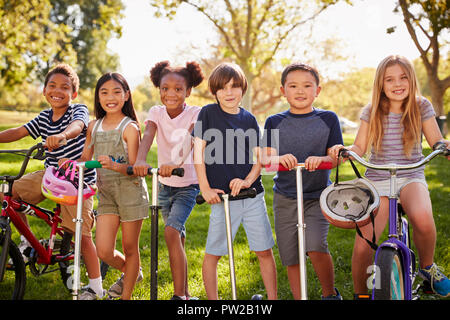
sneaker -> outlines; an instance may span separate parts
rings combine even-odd
[[[176,295],[173,295],[171,299],[169,300],[185,300],[187,299],[182,299],[184,298]]]
[[[194,296],[186,296],[186,300],[199,300],[199,298]]]
[[[78,300],[97,300],[101,299],[106,295],[106,291],[104,289],[102,297],[99,297],[91,288],[87,288],[87,290],[82,291],[82,293],[78,296]]]
[[[450,296],[450,281],[439,269],[437,265],[434,262],[433,264],[423,269],[419,269],[419,275],[425,280],[429,281],[434,292],[442,297],[446,297]]]
[[[369,300],[371,299],[371,295],[367,294],[354,294],[354,300]]]
[[[343,299],[339,292],[337,288],[334,288],[336,292],[336,294],[334,294],[327,296],[321,296],[321,300],[343,300]]]
[[[120,278],[110,287],[107,293],[112,298],[117,298],[121,297],[123,290],[123,280],[124,274],[122,273]],[[137,283],[141,282],[142,281],[144,277],[143,276],[142,268],[140,268],[136,282]]]
[[[33,248],[32,248],[30,243],[28,241],[24,236],[21,236],[21,241],[18,247],[18,248],[22,255],[24,261],[26,264],[29,260],[30,255]]]

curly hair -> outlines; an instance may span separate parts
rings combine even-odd
[[[45,78],[44,83],[44,87],[46,86],[50,79],[54,74],[62,74],[66,76],[70,79],[72,87],[73,92],[78,92],[79,88],[79,78],[77,74],[72,67],[67,64],[63,63],[60,63],[48,72]]]
[[[178,74],[184,78],[186,82],[187,89],[198,86],[203,80],[204,76],[200,66],[196,61],[187,62],[185,67],[180,66],[174,67],[170,65],[169,61],[163,61],[157,63],[150,71],[150,78],[155,87],[159,87],[162,79],[166,75],[172,73]]]

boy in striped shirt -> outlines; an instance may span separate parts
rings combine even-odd
[[[89,119],[89,110],[84,104],[71,104],[72,100],[76,98],[79,86],[79,78],[73,69],[65,64],[59,64],[47,74],[45,79],[43,93],[51,108],[43,111],[36,117],[24,125],[0,132],[0,143],[14,142],[30,135],[34,140],[40,137],[48,149],[46,153],[49,157],[45,160],[44,167],[53,166],[58,167],[58,159],[66,158],[77,159],[81,156],[84,146]],[[88,274],[91,289],[95,291],[99,298],[103,296],[102,280],[100,274],[100,267],[91,233],[94,224],[93,205],[93,197],[84,201],[83,208],[83,218],[81,250]],[[45,170],[38,171],[27,174],[15,182],[12,190],[13,198],[22,200],[32,204],[37,204],[45,199],[41,191],[41,183]],[[76,206],[69,206],[61,205],[62,227],[71,233],[75,231]],[[96,181],[96,173],[94,169],[86,169],[85,174],[85,182],[93,186]],[[22,235],[20,248],[22,252],[30,245]],[[23,221],[28,225],[26,214],[21,214]],[[63,146],[58,145],[63,140],[67,140],[67,144]],[[0,199],[3,200],[3,194],[0,194]]]

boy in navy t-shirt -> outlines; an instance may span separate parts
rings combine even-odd
[[[259,128],[255,118],[252,114],[239,106],[247,87],[246,79],[240,67],[234,64],[226,63],[216,66],[209,79],[209,89],[216,98],[218,103],[204,106],[200,112],[193,132],[194,138],[194,164],[203,198],[211,205],[211,213],[204,260],[202,270],[204,284],[208,299],[218,300],[217,265],[220,258],[228,253],[223,205],[218,194],[227,193],[234,195],[238,194],[241,189],[253,187],[257,190],[257,196],[252,199],[230,201],[230,212],[233,238],[242,222],[246,232],[250,249],[255,252],[259,260],[262,278],[267,292],[268,299],[277,299],[276,267],[272,251],[274,242],[265,204],[263,188],[260,175],[261,167],[259,160],[253,160],[259,157]]]
[[[312,104],[316,96],[320,93],[319,78],[317,71],[308,65],[300,64],[291,64],[282,72],[281,91],[290,105],[289,110],[270,116],[265,122],[264,136],[261,143],[263,164],[275,164],[279,163],[290,169],[294,168],[298,163],[305,163],[306,170],[302,172],[303,178],[304,218],[306,226],[306,251],[313,265],[322,287],[322,298],[329,299],[341,299],[339,293],[334,287],[334,269],[331,256],[328,251],[327,238],[329,224],[322,214],[319,203],[320,194],[331,182],[329,178],[330,170],[323,170],[313,171],[323,162],[332,162],[334,167],[336,163],[326,152],[338,141],[342,141],[342,137],[338,118],[334,112],[313,108]],[[274,196],[273,203],[275,222],[275,230],[282,264],[287,266],[288,277],[294,299],[300,299],[297,215],[297,191],[295,171],[279,171],[274,178]]]

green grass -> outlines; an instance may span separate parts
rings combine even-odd
[[[434,214],[438,235],[435,260],[446,274],[450,274],[450,218],[448,214],[450,186],[448,182],[450,178],[447,160],[441,157],[431,162],[426,168],[426,174],[433,203]],[[189,288],[192,295],[206,300],[206,296],[202,280],[201,269],[206,241],[209,219],[209,205],[205,204],[196,206],[186,224],[187,231],[186,248],[189,266]],[[260,275],[258,260],[255,254],[249,251],[245,233],[241,227],[238,232],[234,243],[236,276],[237,280],[237,294],[239,299],[249,299],[255,293],[266,294]],[[335,284],[345,299],[352,299],[353,295],[351,272],[351,257],[355,231],[340,229],[330,226],[328,240],[335,267]],[[27,270],[27,284],[25,298],[29,300],[50,299],[71,299],[70,294],[64,289],[58,272],[36,277]],[[137,285],[133,294],[135,300],[150,300],[150,218],[144,222],[140,240],[141,256],[145,279]],[[168,259],[168,253],[163,234],[164,225],[160,217],[159,226],[159,258],[158,299],[169,300],[173,293],[173,287]],[[277,245],[273,249],[277,266],[279,299],[292,300],[285,269],[280,262]],[[223,257],[218,266],[219,296],[223,299],[231,299],[227,256]],[[22,158],[9,155],[0,155],[1,174],[14,173],[18,171]],[[320,287],[311,265],[308,260],[308,291],[309,299],[320,299],[321,292]],[[263,175],[262,179],[266,192],[265,197],[270,220],[273,228],[272,191],[273,184],[271,175]],[[33,231],[41,238],[48,237],[49,229],[36,218],[29,218]],[[18,149],[30,147],[34,142],[30,137],[11,144],[0,144],[0,149]],[[104,283],[104,288],[109,288],[120,275],[119,271],[110,269]],[[345,164],[340,177],[345,180],[354,178],[350,166]],[[152,148],[147,160],[150,164],[156,165],[156,148]],[[38,161],[31,161],[28,171],[38,170],[43,164]],[[345,145],[352,144],[353,136],[345,135]],[[48,199],[41,204],[48,208],[52,208],[52,203]],[[116,247],[121,251],[121,236],[119,233]],[[16,231],[13,238],[18,244],[19,236]],[[87,282],[87,276],[82,271],[82,281]],[[150,193],[151,191],[151,180],[147,178]],[[431,149],[425,149],[426,154]],[[331,177],[334,179],[334,169]],[[359,166],[361,172],[365,171]],[[1,127],[1,131],[7,127]]]

